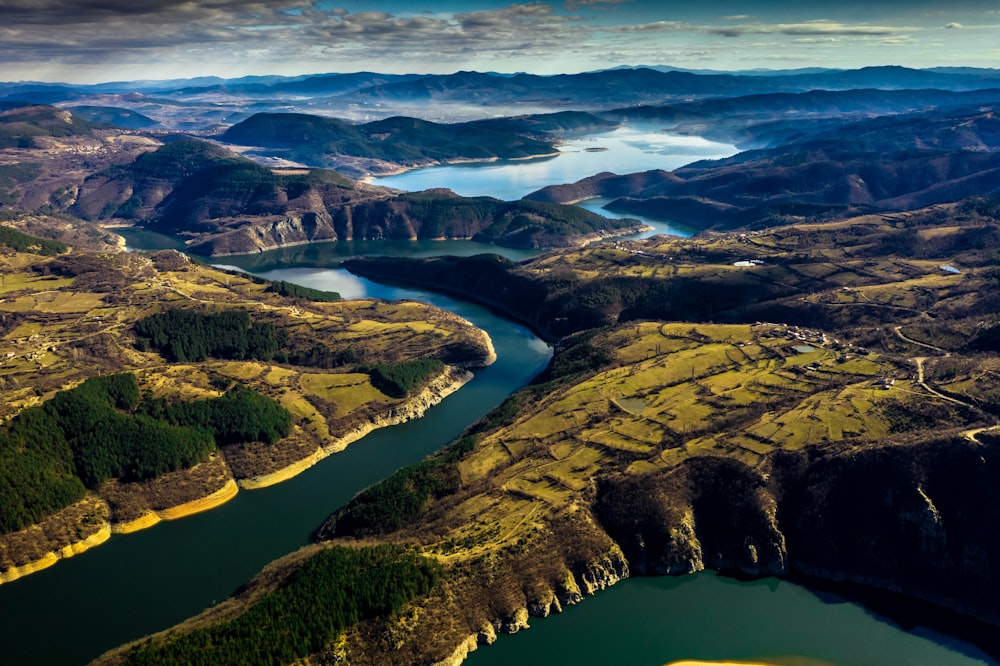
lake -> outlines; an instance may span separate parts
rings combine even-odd
[[[105,544],[22,579],[0,586],[0,663],[16,666],[81,664],[122,643],[168,627],[225,598],[269,562],[310,542],[310,535],[332,511],[346,503],[355,493],[444,446],[543,368],[551,355],[550,347],[526,329],[501,318],[480,307],[421,290],[382,286],[330,268],[288,268],[259,271],[275,279],[293,279],[317,288],[342,290],[353,297],[370,296],[389,299],[416,298],[448,309],[489,332],[498,353],[497,363],[475,371],[475,378],[417,420],[376,431],[289,481],[264,489],[242,492],[220,508],[176,521],[167,521],[131,535],[115,535]],[[240,264],[240,257],[226,261]],[[259,261],[260,256],[241,259]]]
[[[548,185],[570,183],[603,172],[623,174],[656,169],[672,170],[694,161],[727,157],[739,152],[735,146],[714,142],[698,137],[684,136],[626,126],[612,131],[567,141],[560,146],[558,156],[531,160],[460,164],[416,169],[395,175],[371,178],[373,184],[409,191],[446,187],[463,196],[490,196],[507,200],[515,200]]]

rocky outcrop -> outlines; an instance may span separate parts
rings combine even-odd
[[[373,417],[343,434],[330,440],[323,448],[328,453],[335,453],[343,450],[351,443],[379,428],[400,424],[423,416],[427,409],[439,403],[446,397],[456,391],[473,378],[473,374],[465,369],[448,366],[443,373],[429,383],[417,393],[404,401]]]
[[[1000,583],[1000,571],[992,564],[1000,559],[1000,535],[984,526],[998,524],[1000,507],[987,499],[1000,478],[1000,467],[990,447],[958,437],[903,445],[887,445],[861,450],[777,453],[757,470],[724,458],[693,459],[672,470],[646,476],[610,480],[602,484],[594,507],[604,527],[622,548],[634,573],[645,575],[674,574],[709,568],[759,575],[803,574],[832,581],[847,581],[916,597],[997,623],[1000,617],[993,592]]]
[[[107,502],[93,497],[88,497],[60,511],[41,522],[19,531],[0,536],[0,583],[9,582],[51,566],[60,560],[79,554],[106,541],[112,535],[108,520],[110,512]]]
[[[522,248],[549,248],[581,245],[610,236],[632,234],[649,228],[635,220],[606,218],[575,207],[517,201],[507,202],[487,197],[463,198],[448,190],[431,190],[426,192],[392,197],[359,196],[357,201],[298,200],[298,204],[289,203],[283,215],[253,215],[234,209],[227,216],[171,229],[160,227],[167,232],[196,234],[189,247],[198,254],[221,256],[257,253],[266,250],[314,242],[346,240],[466,240]]]

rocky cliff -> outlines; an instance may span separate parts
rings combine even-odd
[[[850,581],[934,602],[997,623],[1000,617],[994,592],[1000,584],[1000,573],[994,565],[1000,555],[1000,536],[988,527],[1000,519],[1000,506],[989,496],[1000,479],[1000,470],[993,447],[958,437],[858,450],[851,449],[777,453],[757,469],[723,458],[694,459],[674,469],[654,475],[603,482],[594,508],[602,524],[623,550],[633,572],[641,574],[684,573],[710,567],[753,575],[798,573],[833,581]]]

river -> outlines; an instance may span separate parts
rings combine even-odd
[[[271,561],[308,543],[311,534],[332,511],[347,502],[356,492],[444,446],[543,368],[551,355],[551,348],[527,330],[480,307],[424,291],[381,286],[329,268],[289,269],[263,270],[264,275],[342,291],[351,297],[418,298],[455,312],[490,333],[499,356],[495,365],[476,370],[474,379],[418,420],[376,431],[289,481],[265,489],[241,492],[232,501],[214,510],[127,535],[114,535],[107,543],[33,575],[0,586],[0,663],[16,666],[82,664],[118,644],[170,626],[225,598]]]
[[[346,297],[415,298],[449,309],[489,332],[498,352],[498,363],[475,372],[475,379],[418,420],[375,432],[285,483],[259,490],[241,492],[234,500],[212,511],[123,536],[114,535],[108,543],[13,583],[0,585],[0,639],[2,663],[20,666],[81,664],[116,645],[168,627],[225,598],[270,561],[306,544],[312,531],[334,510],[363,488],[440,448],[544,367],[552,351],[527,330],[474,305],[418,289],[379,285],[331,267],[344,256],[372,253],[418,256],[496,251],[517,260],[532,252],[493,248],[462,241],[430,242],[331,243],[297,247],[246,257],[227,258],[224,263],[268,278],[289,280],[315,288],[338,291]],[[978,649],[924,629],[906,631],[857,605],[774,579],[745,584],[706,573],[688,577],[626,580],[556,617],[532,621],[533,628],[471,655],[468,664],[660,664],[682,658],[747,659],[792,656],[843,664],[967,665],[993,663]],[[130,244],[147,247],[165,239],[129,232]],[[687,235],[685,230],[656,220],[666,232]]]

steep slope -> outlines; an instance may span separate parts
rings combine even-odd
[[[521,247],[565,246],[616,233],[626,233],[642,228],[635,220],[609,219],[575,207],[536,202],[505,202],[487,197],[463,198],[446,189],[398,195],[383,189],[354,183],[336,172],[323,170],[271,170],[205,141],[184,140],[170,143],[137,159],[133,164],[100,172],[84,182],[71,212],[90,220],[127,219],[161,232],[184,237],[194,252],[217,255],[248,253],[281,246],[318,241],[361,239],[418,239],[458,238]]]

